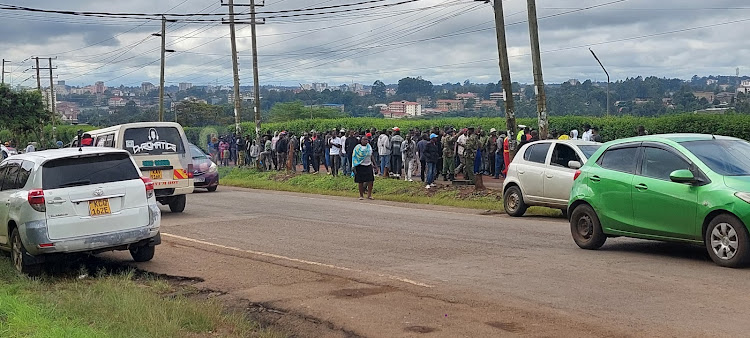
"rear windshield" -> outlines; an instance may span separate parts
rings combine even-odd
[[[180,133],[178,129],[174,127],[146,127],[142,128],[130,128],[125,130],[124,135],[124,142],[123,147],[133,155],[151,155],[174,154],[184,154],[185,151]]]
[[[105,183],[129,180],[135,179],[139,179],[139,174],[128,155],[123,153],[117,154],[106,154],[72,158],[66,158],[54,160],[47,162],[43,165],[42,178],[42,185],[44,190]]]

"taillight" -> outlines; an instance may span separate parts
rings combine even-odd
[[[574,181],[581,175],[581,171],[580,170],[576,170],[575,174],[574,175]]]
[[[28,202],[33,209],[40,212],[46,212],[45,198],[43,190],[39,189],[35,189],[28,192]]]
[[[188,178],[194,178],[194,168],[193,164],[188,164],[188,171],[187,169],[188,174]]]
[[[150,178],[146,177],[141,177],[142,180],[145,186],[147,199],[149,199],[154,196],[154,184],[152,180]]]

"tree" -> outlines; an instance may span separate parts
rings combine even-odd
[[[476,101],[474,98],[471,98],[467,99],[464,105],[464,109],[467,110],[474,110],[474,107],[476,103]]]
[[[40,134],[42,126],[51,122],[52,114],[45,111],[41,93],[37,91],[16,91],[5,85],[0,85],[0,124],[9,130],[13,132],[14,136],[21,136],[30,133]]]
[[[374,82],[372,89],[372,95],[377,98],[380,99],[386,99],[386,86],[382,81],[378,80]]]
[[[413,100],[420,96],[433,96],[434,90],[432,82],[424,80],[420,78],[415,78],[407,77],[399,80],[398,85],[397,94],[404,96],[408,99]]]

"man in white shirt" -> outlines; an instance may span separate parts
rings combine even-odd
[[[458,158],[460,162],[455,172],[458,173],[463,172],[465,166],[464,155],[466,142],[468,138],[466,134],[466,129],[463,129],[456,141],[457,149],[456,158]]]
[[[33,142],[29,142],[25,150],[25,153],[30,153],[35,151],[35,146],[34,148]]]
[[[382,175],[387,178],[389,173],[388,172],[390,168],[391,146],[390,136],[388,135],[389,131],[383,130],[378,139],[377,145],[380,162],[380,170],[379,175]]]
[[[583,141],[592,141],[593,133],[591,129],[591,126],[587,123],[585,124],[584,125],[584,131],[581,137]]]
[[[329,151],[331,163],[331,175],[335,177],[338,176],[338,172],[341,165],[341,155],[343,147],[343,137],[338,137],[332,136],[330,144],[331,144],[330,151]]]

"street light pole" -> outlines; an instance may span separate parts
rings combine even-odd
[[[609,116],[610,112],[610,87],[609,89],[610,83],[610,76],[605,68],[597,56],[591,48],[589,48],[590,51],[596,60],[604,71],[607,77],[607,102],[606,115]]]

